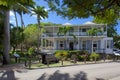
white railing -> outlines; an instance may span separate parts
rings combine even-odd
[[[75,35],[76,36],[91,36],[86,33],[88,32],[69,32],[71,33],[67,33],[66,36],[71,36],[71,34]],[[46,37],[57,37],[64,36],[64,34],[59,34],[59,35],[56,33],[45,33],[41,36]],[[99,33],[95,36],[107,36],[107,33],[105,32],[103,33]]]

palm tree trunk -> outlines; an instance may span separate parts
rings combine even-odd
[[[21,25],[22,29],[24,29],[23,19],[22,16],[22,11],[20,14],[21,21]],[[21,53],[23,53],[23,41],[21,44]],[[22,40],[23,38],[23,31],[22,32]]]
[[[93,38],[91,36],[91,46],[92,44],[91,49],[91,53],[93,53]]]
[[[17,17],[15,9],[13,12],[14,12],[16,24],[17,30],[18,32],[18,22]]]
[[[7,11],[5,11],[5,15],[4,28],[4,39],[3,46],[4,44],[3,57],[3,64],[9,64],[10,62],[10,58],[9,54],[10,48],[10,35],[9,22],[9,10]]]
[[[41,19],[37,18],[38,22],[38,44],[37,48],[38,46],[37,50],[39,53],[40,41],[41,41],[40,38],[40,20]]]
[[[63,66],[63,58],[61,61],[61,65]]]
[[[15,9],[13,10],[15,17],[16,25],[17,29],[16,34],[17,36],[18,30],[18,22],[16,13]],[[18,45],[18,38],[17,41],[17,45],[16,48]]]
[[[21,12],[21,23],[24,30],[25,27],[25,23],[24,25],[23,16]]]

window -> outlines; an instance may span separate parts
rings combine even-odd
[[[82,49],[85,50],[86,48],[86,41],[82,41]]]
[[[98,41],[93,41],[93,51],[97,50],[97,47]]]
[[[110,46],[111,44],[111,40],[107,40],[107,48],[112,48]]]
[[[86,29],[84,28],[83,27],[82,32],[86,32]]]

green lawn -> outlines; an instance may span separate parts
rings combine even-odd
[[[64,61],[63,64],[63,66],[69,66],[82,64],[91,64],[95,63],[94,61],[90,62],[92,61],[88,61],[85,63],[83,61],[75,63],[75,64],[72,62],[68,61]],[[38,63],[33,63],[31,66],[31,68],[34,68],[32,69],[37,68],[48,68],[48,65],[46,64],[39,63],[37,62]],[[58,62],[60,63],[55,63],[49,64],[49,68],[50,67],[61,67],[62,65],[61,66],[61,61]],[[100,63],[105,61],[102,60],[101,61],[97,61],[96,63]],[[111,60],[106,60],[106,62],[109,62],[113,60]]]

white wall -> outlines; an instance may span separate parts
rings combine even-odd
[[[104,37],[101,41],[101,49],[105,49],[105,52],[108,54],[112,54],[113,53],[113,49],[111,48],[107,48],[107,40],[113,40],[113,38],[107,37],[105,39]]]

